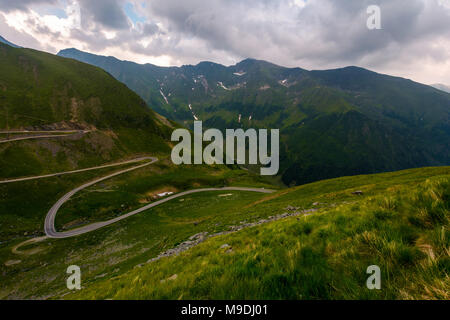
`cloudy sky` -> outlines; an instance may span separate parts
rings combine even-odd
[[[171,65],[194,64],[206,60],[230,65],[248,57],[266,60],[285,66],[309,69],[324,69],[355,65],[365,67],[376,71],[405,77],[428,84],[439,83],[450,85],[450,0],[109,0],[0,0],[0,35],[19,45],[55,53],[62,49],[72,47],[98,54],[115,56],[121,59],[167,66]],[[378,5],[381,10],[381,30],[368,30],[367,25],[367,9],[368,5]]]

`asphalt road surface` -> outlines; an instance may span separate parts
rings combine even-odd
[[[152,157],[140,157],[142,158],[137,158],[135,159],[122,162],[104,165],[99,166],[76,170],[63,172],[44,175],[31,177],[28,177],[12,179],[0,181],[0,184],[3,184],[17,182],[32,180],[45,178],[58,176],[76,173],[88,171],[117,166],[119,166],[132,163],[139,162],[150,159],[156,159]],[[150,163],[146,163],[148,164],[154,163],[154,161]]]
[[[49,138],[66,137],[81,133],[85,134],[91,131],[88,130],[84,130],[86,131],[0,131],[0,134],[6,134],[10,133],[11,134],[26,133],[30,134],[31,133],[63,133],[65,134],[53,135],[38,135],[22,137],[12,138],[10,139],[0,140],[0,144],[5,143],[17,141],[33,139],[44,139]]]
[[[260,188],[231,187],[217,188],[207,188],[190,190],[175,194],[147,205],[128,213],[109,220],[95,223],[71,230],[63,232],[57,232],[54,225],[56,215],[61,206],[71,198],[76,193],[97,183],[125,173],[145,167],[159,160],[155,157],[143,157],[122,162],[94,167],[31,177],[18,178],[0,181],[0,184],[12,183],[58,176],[94,170],[144,161],[145,160],[152,160],[143,164],[116,172],[87,183],[72,190],[59,199],[48,212],[45,220],[44,229],[47,237],[54,238],[67,238],[76,236],[87,233],[112,224],[149,209],[174,199],[180,197],[195,193],[213,191],[241,191],[265,193],[271,193],[275,190]],[[86,130],[84,131],[0,131],[0,133],[65,133],[60,135],[40,135],[25,137],[21,137],[5,140],[0,140],[0,143],[10,142],[31,139],[39,139],[61,137],[66,137],[75,134],[81,133],[85,134],[90,131]]]
[[[172,195],[120,216],[109,220],[91,224],[78,228],[63,232],[58,232],[55,228],[54,224],[56,215],[63,204],[69,200],[73,195],[82,190],[102,181],[106,180],[124,173],[132,171],[149,165],[159,160],[153,157],[148,157],[152,161],[141,165],[116,172],[82,185],[70,191],[57,201],[48,212],[45,220],[44,229],[47,236],[51,238],[67,238],[87,233],[112,224],[127,218],[174,199],[195,193],[213,191],[241,191],[265,193],[273,193],[274,190],[259,188],[232,187],[214,188],[206,188],[190,190],[182,192]]]

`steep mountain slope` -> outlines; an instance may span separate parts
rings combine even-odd
[[[432,165],[446,165],[450,163],[450,95],[430,87],[405,79],[383,75],[356,67],[322,71],[308,71],[298,68],[285,68],[263,61],[247,59],[234,66],[227,67],[209,62],[203,62],[195,66],[188,66],[164,68],[148,64],[143,65],[90,54],[73,49],[60,51],[59,55],[83,61],[105,69],[140,95],[156,111],[189,127],[195,119],[203,120],[205,126],[220,128],[252,127],[280,128],[282,137],[281,164],[281,174],[285,184],[301,184],[320,179],[360,173],[369,173]]]
[[[168,153],[170,149],[167,143],[170,137],[171,123],[149,109],[140,97],[100,68],[34,50],[13,48],[4,44],[0,44],[0,129],[7,132],[29,130],[33,131],[76,130],[79,134],[60,138],[37,140],[27,140],[0,144],[0,178],[16,177],[61,171],[95,165],[141,153]],[[0,139],[13,138],[10,134],[2,133]],[[81,130],[87,132],[82,135]]]
[[[177,125],[152,111],[139,96],[102,69],[77,61],[33,50],[16,48],[0,43],[0,295],[0,299],[46,298],[66,288],[67,263],[83,266],[83,281],[96,278],[109,271],[123,272],[175,245],[188,234],[208,231],[238,217],[239,213],[234,210],[235,203],[247,204],[258,199],[262,195],[243,192],[221,198],[222,191],[193,196],[148,210],[151,214],[138,214],[98,230],[65,240],[45,238],[44,226],[50,210],[60,198],[75,190],[80,190],[65,203],[56,217],[55,226],[57,231],[66,231],[123,215],[146,206],[162,196],[163,192],[179,192],[198,188],[233,186],[272,189],[271,181],[234,166],[175,166],[169,156],[171,148],[170,134]],[[149,156],[159,158],[158,162],[149,162]],[[81,190],[87,183],[91,187]]]

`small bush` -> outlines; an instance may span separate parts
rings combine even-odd
[[[416,248],[404,246],[400,246],[397,252],[396,259],[397,257],[397,262],[401,265],[405,266],[409,266],[412,265],[424,257],[423,253],[422,253]]]
[[[374,217],[379,220],[386,220],[391,217],[391,212],[384,210],[377,210],[373,212]]]
[[[309,223],[304,223],[301,228],[302,233],[306,234],[307,235],[311,234],[312,230],[313,230],[313,226]]]

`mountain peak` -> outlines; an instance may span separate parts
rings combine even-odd
[[[259,61],[259,60],[252,58],[248,57],[248,58],[242,60],[240,63],[254,63]]]
[[[442,84],[432,84],[431,86],[437,89],[445,92],[450,93],[450,86]]]
[[[65,49],[60,50],[58,54],[62,52],[83,52],[75,48],[67,48]]]
[[[337,69],[319,70],[311,70],[314,72],[336,72],[343,73],[341,72],[348,73],[377,73],[375,72],[361,67],[355,66],[345,66],[347,67],[335,68]]]
[[[83,51],[80,50],[76,48],[66,48],[61,50],[56,54],[59,56],[63,56],[66,54],[87,55],[94,56],[98,56],[98,55]]]
[[[213,62],[209,61],[203,61],[199,62],[196,66],[198,67],[211,66],[219,66],[223,67],[223,65]]]
[[[68,49],[63,49],[58,52],[57,55],[63,57],[70,58],[74,58],[78,60],[83,60],[82,57],[88,57],[92,59],[101,59],[106,57],[104,56],[98,55],[83,51],[80,50],[75,48],[66,48]],[[105,58],[107,58],[114,61],[121,61],[113,56],[109,56]]]
[[[0,36],[0,43],[3,43],[12,47],[17,48],[21,48],[20,46],[16,45],[13,43],[5,39],[4,37]]]
[[[275,66],[280,67],[272,63],[268,62],[264,60],[259,60],[252,58],[247,58],[236,64],[237,67],[239,67],[261,65],[268,65]]]

